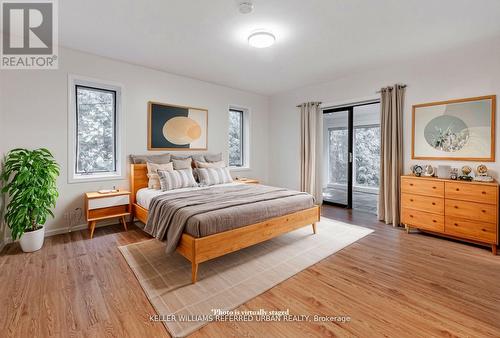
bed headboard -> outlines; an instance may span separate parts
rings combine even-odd
[[[146,164],[131,164],[130,179],[130,184],[132,204],[136,202],[136,196],[139,189],[148,187],[147,166]]]

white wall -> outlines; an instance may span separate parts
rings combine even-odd
[[[500,37],[486,41],[481,41],[466,47],[412,60],[398,62],[367,71],[360,72],[323,84],[305,87],[273,96],[270,102],[270,128],[273,132],[270,136],[270,184],[289,188],[298,189],[300,184],[299,139],[300,119],[297,104],[307,101],[321,101],[327,104],[353,102],[373,98],[377,90],[384,86],[400,83],[407,83],[404,123],[405,172],[409,171],[410,163],[417,162],[411,160],[411,108],[414,104],[492,94],[500,94]],[[499,161],[485,164],[493,170],[493,176],[498,178],[500,170],[500,143],[497,136],[496,157]],[[418,163],[437,165],[445,163],[459,168],[467,162],[418,161]],[[499,136],[500,118],[497,118],[496,131]],[[478,163],[468,162],[475,166]]]
[[[2,167],[5,150],[5,146],[3,137],[5,128],[4,123],[4,119],[2,105],[3,98],[1,90],[0,92],[0,168]],[[0,252],[4,246],[5,230],[5,225],[3,216],[5,204],[5,199],[4,195],[0,193]],[[0,77],[0,88],[2,88],[2,77]],[[2,183],[0,179],[0,190],[2,187]],[[1,168],[0,171],[1,173]]]
[[[124,188],[128,187],[128,180],[88,183],[68,184],[67,170],[68,162],[67,138],[68,110],[68,73],[75,74],[123,84],[123,101],[125,117],[125,154],[142,154],[147,152],[147,101],[153,101],[207,108],[209,112],[208,137],[208,147],[210,152],[223,152],[227,158],[228,105],[240,105],[251,109],[251,149],[250,162],[251,170],[244,172],[234,172],[233,176],[237,175],[254,177],[266,182],[268,178],[268,127],[268,97],[233,89],[92,55],[62,48],[60,54],[59,71],[0,71],[0,110],[5,113],[0,140],[4,151],[16,147],[38,148],[45,147],[51,150],[63,168],[58,183],[60,195],[55,212],[56,218],[46,223],[49,234],[69,227],[64,214],[78,208],[83,208],[83,192],[115,186]]]

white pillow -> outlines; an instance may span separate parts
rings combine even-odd
[[[224,161],[212,162],[202,162],[196,161],[196,167],[199,168],[222,168],[226,167],[225,163]]]
[[[170,171],[162,170],[158,170],[159,180],[160,180],[161,190],[164,191],[190,187],[194,187],[198,185],[196,182],[191,168],[179,170]]]
[[[196,169],[200,185],[207,186],[234,182],[227,166],[222,168],[200,168]]]
[[[159,178],[157,171],[159,170],[174,171],[173,166],[172,162],[171,162],[164,164],[158,164],[150,162],[147,162],[147,166],[148,172],[147,177],[149,178],[148,183],[148,187],[151,189],[160,189],[161,187],[160,181]]]

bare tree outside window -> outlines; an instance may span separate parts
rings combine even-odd
[[[115,91],[76,85],[77,142],[76,174],[82,174],[103,173],[116,171],[116,93]]]
[[[229,166],[236,167],[241,167],[244,165],[243,142],[243,134],[244,112],[239,110],[231,109],[229,112]]]
[[[353,155],[354,159],[353,182],[355,186],[362,186],[378,188],[379,184],[380,160],[380,128],[377,124],[373,126],[362,126],[354,128],[354,136]],[[347,184],[348,148],[348,132],[346,128],[330,128],[329,131],[329,184]]]

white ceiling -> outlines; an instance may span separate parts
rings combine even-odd
[[[351,71],[403,58],[407,58],[450,48],[484,38],[500,35],[500,0],[254,0],[254,13],[244,15],[239,13],[236,0],[61,0],[59,4],[61,45],[79,50],[194,78],[267,95],[310,84],[327,81]],[[277,37],[277,43],[269,49],[255,49],[248,46],[246,39],[250,31],[261,28],[270,29]]]

